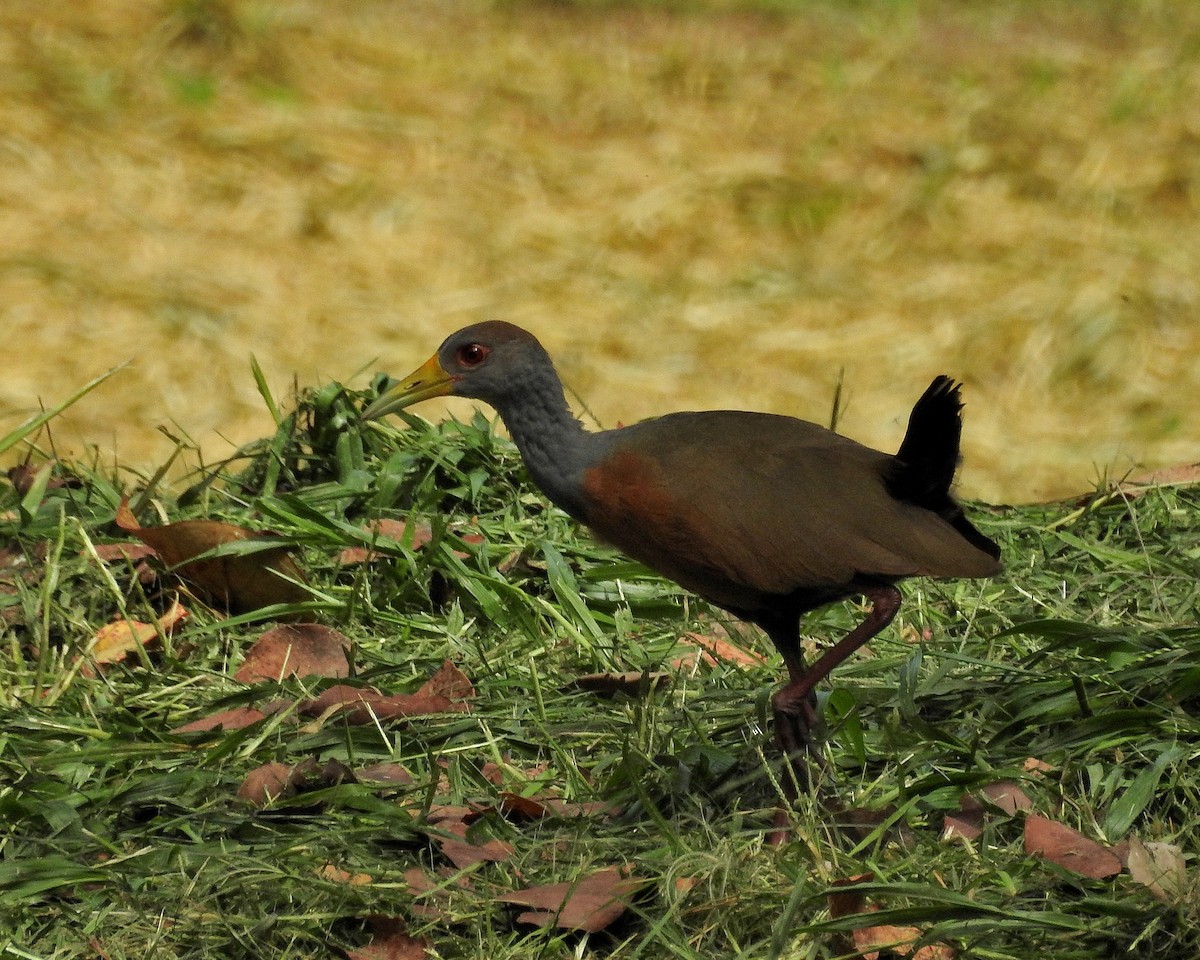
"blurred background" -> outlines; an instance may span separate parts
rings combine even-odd
[[[1132,469],[1200,460],[1200,5],[1191,0],[928,0],[663,0],[657,2],[310,0],[6,0],[0,7],[0,330],[6,362],[0,375],[0,434],[116,363],[134,361],[53,426],[57,452],[153,470],[185,435],[211,460],[272,429],[248,362],[256,356],[277,396],[334,379],[362,387],[376,369],[405,375],[461,324],[501,317],[531,328],[549,348],[571,390],[604,427],[678,409],[732,407],[776,411],[828,423],[836,383],[844,370],[842,432],[882,449],[896,449],[911,404],[937,372],[963,379],[967,406],[961,493],[1000,503],[1072,495]]]

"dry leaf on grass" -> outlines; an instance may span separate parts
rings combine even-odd
[[[959,811],[943,816],[943,839],[961,837],[970,840],[978,838],[989,815],[987,805],[999,808],[1010,816],[1032,809],[1032,802],[1022,788],[1013,781],[999,781],[981,788],[981,797],[968,794],[961,795]]]
[[[425,693],[419,691],[413,694],[380,695],[377,699],[360,699],[359,706],[346,710],[346,721],[354,726],[375,722],[375,720],[384,721],[433,714],[455,712],[466,712],[469,708],[465,702],[451,700],[443,696]]]
[[[480,843],[473,843],[467,839],[469,828],[463,819],[438,825],[451,836],[439,836],[435,838],[443,854],[459,869],[465,869],[481,862],[504,862],[515,852],[513,846],[505,841],[493,838]]]
[[[306,590],[290,580],[303,581],[304,576],[290,555],[288,546],[273,547],[245,554],[201,556],[229,544],[243,541],[271,539],[266,535],[220,521],[191,520],[153,527],[142,527],[129,509],[127,499],[123,499],[115,518],[116,525],[155,549],[162,561],[215,602],[235,612],[246,612],[277,604],[297,603],[310,599]]]
[[[369,918],[372,935],[372,941],[364,947],[346,951],[347,960],[426,960],[431,956],[429,944],[425,939],[409,936],[403,919],[391,917],[376,916]]]
[[[1010,815],[1031,810],[1033,806],[1032,802],[1022,788],[1016,783],[1012,781],[999,781],[983,787],[982,793],[988,801]]]
[[[247,652],[243,663],[235,674],[235,679],[247,683],[262,681],[277,681],[290,676],[304,677],[309,676],[339,678],[349,676],[348,650],[350,645],[349,639],[334,629],[316,623],[294,623],[273,628],[262,635]]]
[[[46,480],[44,490],[51,490],[63,488],[78,489],[84,487],[84,481],[73,473],[68,466],[57,460],[48,460],[35,466],[31,460],[27,459],[21,463],[15,465],[7,470],[7,477],[20,497],[24,499],[41,480],[42,476],[59,471],[59,475],[50,477]]]
[[[630,898],[645,882],[639,879],[625,876],[613,867],[586,876],[578,881],[530,887],[497,897],[499,901],[532,908],[519,914],[518,921],[540,926],[553,925],[561,928],[597,932],[604,929],[617,919],[628,907]]]
[[[430,805],[424,816],[426,822],[439,825],[464,821],[474,812],[469,807],[457,805],[435,803]]]
[[[11,545],[0,548],[0,598],[19,596],[24,586],[28,587],[41,579],[46,552],[46,544],[44,540],[25,547]],[[19,602],[9,602],[0,607],[0,623],[16,624],[24,622],[25,606]]]
[[[878,960],[881,949],[887,949],[893,954],[915,960],[953,960],[957,952],[947,944],[937,942],[914,949],[914,945],[923,935],[920,928],[885,924],[871,925],[864,920],[864,925],[851,931],[850,938],[855,956],[865,960]],[[829,913],[832,919],[858,914],[868,915],[879,910],[877,906],[867,903],[865,893],[859,890],[845,888],[871,882],[874,878],[873,873],[863,873],[832,883],[834,890],[827,895]]]
[[[339,721],[353,726],[373,724],[377,722],[450,712],[464,712],[469,708],[465,703],[451,701],[445,697],[424,695],[420,693],[386,695],[371,687],[355,687],[344,684],[328,687],[319,697],[299,703],[299,712],[307,716],[326,718],[336,717]]]
[[[579,676],[566,685],[566,689],[575,688],[606,697],[612,697],[619,693],[632,697],[643,696],[652,690],[670,686],[673,679],[671,674],[664,672],[642,673],[637,671],[624,673],[599,673]]]
[[[982,833],[982,828],[985,821],[985,813],[983,805],[978,799],[968,794],[960,796],[959,811],[944,815],[942,839],[949,839],[960,837],[969,840],[977,839]]]
[[[413,915],[429,919],[442,920],[447,918],[448,907],[452,894],[449,887],[454,887],[464,891],[473,889],[468,877],[456,869],[448,867],[439,868],[438,874],[447,884],[436,879],[420,867],[413,867],[404,871],[403,876],[410,893],[420,901],[410,908]]]
[[[237,791],[237,798],[255,807],[263,807],[272,801],[281,797],[288,796],[295,792],[290,782],[292,767],[280,762],[270,762],[256,768],[249,773]]]
[[[336,715],[350,725],[361,725],[392,719],[447,712],[464,712],[470,709],[466,701],[474,696],[474,689],[469,679],[447,659],[439,670],[414,693],[386,695],[372,687],[357,687],[341,684],[328,687],[318,698],[302,702],[299,707],[300,712],[308,716]]]
[[[464,701],[475,697],[475,691],[472,682],[463,672],[447,659],[435,674],[418,690],[418,694],[429,696],[441,696],[453,701]]]
[[[764,656],[754,651],[744,649],[725,637],[716,634],[710,635],[689,632],[684,637],[681,643],[696,649],[696,653],[689,653],[672,661],[672,665],[678,669],[692,666],[698,659],[712,665],[723,662],[742,667],[754,667],[763,665],[767,662]]]
[[[122,543],[100,544],[94,545],[94,550],[99,559],[106,563],[123,562],[134,562],[157,555],[157,550],[145,543],[120,542]]]
[[[384,694],[372,686],[355,686],[348,684],[335,684],[328,687],[317,697],[302,701],[298,704],[298,711],[305,716],[321,716],[339,708],[345,708],[348,715],[359,706],[372,704],[386,698]],[[369,722],[369,713],[364,720],[350,720],[350,722]]]
[[[1175,902],[1182,896],[1187,880],[1185,860],[1181,848],[1174,844],[1162,842],[1143,842],[1136,837],[1129,837],[1128,870],[1133,880],[1147,887],[1156,898],[1166,902]]]
[[[271,710],[266,711],[247,706],[218,712],[180,726],[173,728],[172,733],[183,733],[204,732],[220,729],[228,731],[242,729],[264,719],[275,711]]]
[[[874,879],[874,874],[869,872],[833,881],[831,885],[833,889],[827,896],[827,903],[829,912],[832,919],[863,912],[866,907],[866,897],[864,893],[858,890],[844,888],[853,887],[861,883],[871,883]]]
[[[87,658],[81,667],[81,673],[86,676],[94,676],[95,668],[121,661],[140,648],[152,648],[158,644],[160,632],[169,633],[190,614],[177,600],[154,624],[122,618],[105,625],[98,630],[88,650]]]
[[[923,934],[917,927],[883,924],[874,926],[859,928],[853,931],[854,946],[862,960],[877,960],[885,949],[891,954],[911,960],[952,960],[957,955],[955,950],[947,944],[939,942],[914,947]]]
[[[398,543],[403,543],[411,525],[412,530],[410,548],[415,551],[420,549],[429,543],[432,538],[432,532],[429,523],[425,522],[410,524],[406,521],[388,518],[382,518],[368,522],[363,529],[367,533],[375,537],[389,539]],[[372,561],[379,556],[378,552],[369,546],[354,546],[343,549],[338,556],[338,561],[343,567]]]
[[[589,817],[601,814],[610,814],[613,810],[613,805],[602,801],[582,802],[565,801],[550,794],[540,794],[532,796],[525,796],[503,790],[499,795],[498,811],[509,821],[534,820],[552,816],[563,818]]]
[[[339,761],[332,760],[322,764],[315,760],[310,759],[292,766],[277,762],[270,762],[252,770],[247,776],[237,791],[237,798],[257,808],[261,808],[277,800],[355,780],[352,771]]]
[[[395,519],[383,518],[370,522],[363,528],[365,532],[378,538],[386,538],[401,544],[407,543],[405,538],[410,535],[407,531],[412,530],[409,548],[414,551],[422,549],[432,541],[432,530],[430,524],[424,521],[413,523]],[[338,556],[339,563],[344,566],[349,566],[374,561],[379,555],[378,551],[369,546],[354,546],[343,549]],[[458,539],[465,544],[476,545],[485,542],[484,536],[477,533],[457,534]],[[463,560],[469,556],[467,552],[453,549],[453,554]]]
[[[145,543],[122,542],[109,544],[97,544],[93,548],[97,557],[106,564],[119,563],[124,564],[133,563],[135,576],[140,583],[147,585],[153,582],[158,575],[155,569],[149,564],[148,559],[157,556],[157,551]],[[80,554],[86,554],[87,550],[82,550]]]
[[[681,897],[685,897],[695,888],[699,881],[699,877],[689,876],[682,876],[676,878],[673,883],[673,887],[677,895]]]
[[[331,863],[327,863],[317,871],[317,875],[323,879],[331,882],[345,884],[351,886],[361,886],[373,884],[373,877],[365,873],[351,873]]]
[[[1025,822],[1024,846],[1027,853],[1042,858],[1077,874],[1093,879],[1102,879],[1121,872],[1121,862],[1110,849],[1086,837],[1067,825],[1038,815],[1028,815]]]
[[[359,768],[356,772],[356,776],[359,781],[386,785],[403,786],[411,785],[414,781],[414,777],[406,768],[399,764],[391,762],[380,762]]]

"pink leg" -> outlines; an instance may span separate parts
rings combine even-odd
[[[876,635],[892,621],[900,606],[901,595],[894,586],[878,586],[864,589],[861,594],[871,600],[872,607],[866,619],[840,641],[827,651],[807,671],[799,655],[785,650],[784,657],[791,680],[772,697],[777,745],[788,761],[784,779],[785,796],[789,807],[809,781],[806,757],[811,741],[810,733],[818,721],[812,696],[815,686],[848,657]],[[787,808],[781,808],[776,814],[768,840],[773,846],[786,842],[790,834]]]

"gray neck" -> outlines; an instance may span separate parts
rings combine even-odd
[[[585,471],[595,459],[594,434],[588,433],[570,411],[565,399],[561,384],[552,369],[525,380],[519,393],[495,405],[518,448],[532,478],[542,492],[554,503],[578,520],[585,519],[580,493]]]

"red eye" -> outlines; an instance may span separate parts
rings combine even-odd
[[[468,368],[478,366],[486,359],[491,350],[480,343],[471,343],[459,348],[456,353],[456,359],[459,365]]]

